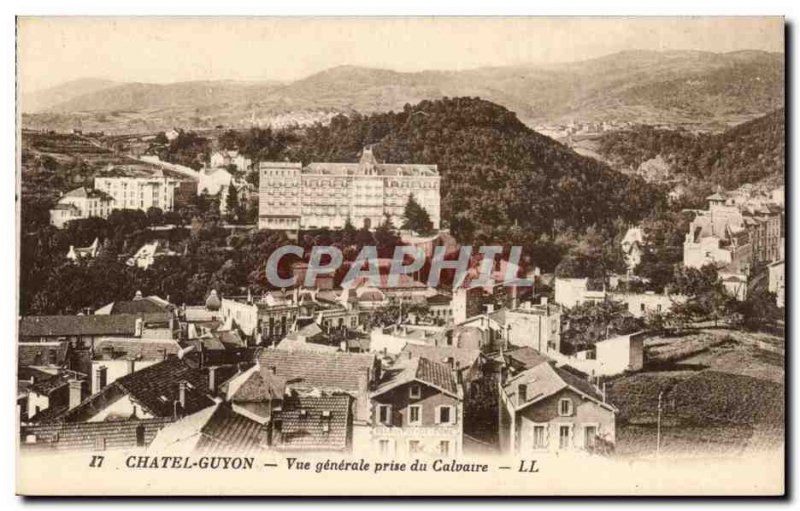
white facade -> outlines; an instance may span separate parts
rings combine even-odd
[[[95,217],[105,218],[109,215],[113,208],[113,198],[104,193],[82,187],[68,192],[61,197],[56,204],[50,211],[50,224],[58,228],[63,228],[68,221]]]
[[[173,211],[175,190],[178,185],[178,180],[170,178],[154,176],[148,177],[115,177],[95,177],[95,188],[109,194],[113,199],[113,209],[135,209],[146,211],[152,207],[159,208],[164,211]]]
[[[440,227],[440,178],[436,165],[410,164],[379,164],[369,149],[365,149],[360,162],[356,164],[326,163],[312,163],[305,167],[298,163],[276,162],[262,162],[260,166],[259,215],[259,227],[263,229],[290,230],[324,228],[338,229],[344,227],[348,219],[357,228],[365,227],[373,229],[380,225],[388,214],[396,228],[402,224],[405,206],[410,195],[427,211],[435,229]]]

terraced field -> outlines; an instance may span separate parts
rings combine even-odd
[[[776,336],[718,329],[709,329],[678,338],[653,338],[646,343],[647,360],[644,372],[619,378],[608,384],[609,400],[619,408],[617,427],[617,454],[621,456],[653,454],[656,448],[656,426],[659,392],[662,392],[662,434],[661,453],[668,455],[736,455],[746,451],[774,448],[782,446],[784,419],[784,339]]]

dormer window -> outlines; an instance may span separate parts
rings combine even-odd
[[[559,400],[559,416],[571,416],[573,413],[573,404],[571,399],[567,398],[563,398]]]
[[[421,389],[419,385],[413,385],[409,386],[409,398],[412,399],[420,399],[421,397]]]

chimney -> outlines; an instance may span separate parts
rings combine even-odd
[[[347,342],[344,340],[342,340],[339,347],[341,352],[347,352]]]
[[[178,400],[182,410],[186,408],[186,400],[187,382],[182,380],[179,384],[179,400]]]
[[[519,384],[518,389],[518,406],[522,405],[523,404],[527,401],[528,396],[527,395],[527,384]]]
[[[69,401],[68,405],[70,410],[74,408],[81,403],[82,399],[82,394],[83,382],[80,380],[70,380],[69,383]]]
[[[542,297],[541,298],[541,305],[546,306],[548,305],[548,297],[544,296]]]
[[[208,383],[209,392],[213,394],[216,392],[216,367],[208,367],[208,374],[209,378]]]
[[[274,366],[270,366],[270,372],[272,375],[276,375],[277,373],[277,367],[273,365]]]
[[[95,392],[105,387],[107,382],[107,366],[99,366],[95,373],[95,385],[96,387]]]
[[[128,374],[131,374],[135,372],[135,358],[131,358],[127,360],[128,370]]]

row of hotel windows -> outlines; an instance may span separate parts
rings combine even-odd
[[[319,180],[311,179],[307,180],[289,179],[269,179],[265,180],[265,185],[281,188],[279,187],[295,188],[301,185],[304,187],[312,189],[339,188],[347,188],[352,187],[364,189],[401,188],[438,189],[440,184],[437,180],[423,181],[411,180],[382,182],[373,180],[368,182],[335,180]]]

